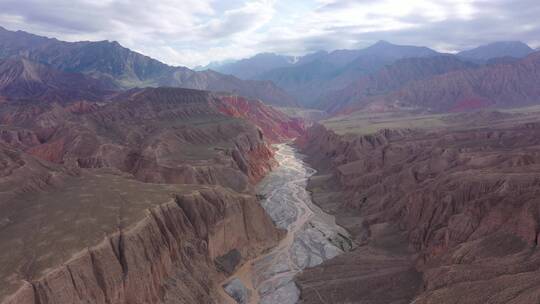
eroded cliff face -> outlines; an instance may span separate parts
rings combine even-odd
[[[301,136],[305,131],[304,123],[301,119],[295,118],[291,118],[270,106],[266,106],[261,100],[249,100],[240,96],[221,96],[220,101],[216,103],[219,111],[229,116],[245,119],[259,126],[267,139],[274,143],[280,142]]]
[[[216,303],[222,300],[217,292],[219,282],[248,259],[275,245],[283,235],[273,224],[255,198],[253,186],[275,166],[274,154],[263,126],[253,125],[245,112],[241,115],[223,112],[222,106],[228,101],[207,92],[162,88],[130,91],[119,95],[113,102],[106,104],[83,102],[66,105],[34,102],[10,102],[0,110],[0,199],[0,245],[7,249],[0,253],[0,302],[5,303]],[[268,126],[278,126],[285,118],[257,103],[255,108],[267,114]],[[271,129],[276,140],[287,138],[290,134],[281,129]]]
[[[9,304],[40,303],[161,303],[212,303],[217,300],[214,286],[223,276],[216,267],[215,259],[226,254],[232,250],[239,250],[243,260],[258,254],[264,249],[273,245],[280,239],[280,232],[274,228],[270,219],[252,196],[236,194],[223,188],[209,188],[188,194],[177,196],[169,202],[147,210],[143,219],[135,224],[106,237],[99,245],[84,250],[59,267],[46,271],[42,277],[34,281],[26,282],[14,295],[3,303]]]
[[[369,136],[339,136],[319,126],[311,130],[301,143],[312,158],[314,164],[327,159],[326,182],[314,180],[315,201],[337,213],[343,225],[352,231],[363,246],[354,253],[344,255],[318,269],[308,270],[299,279],[306,302],[315,301],[318,296],[311,290],[316,289],[330,302],[369,301],[377,303],[485,303],[488,298],[490,303],[535,303],[540,301],[540,255],[537,247],[540,228],[540,216],[538,196],[540,192],[540,129],[537,124],[518,124],[490,129],[471,129],[425,132],[407,130],[396,131],[384,130]],[[329,279],[345,266],[349,266],[341,282]],[[385,287],[384,282],[390,280],[392,288]],[[352,286],[363,285],[367,287],[352,290]]]
[[[11,146],[44,160],[73,167],[90,168],[114,168],[133,175],[141,181],[157,183],[210,184],[226,186],[243,192],[253,183],[260,180],[275,164],[269,142],[283,140],[297,136],[304,129],[301,124],[288,118],[283,114],[264,105],[258,101],[249,101],[240,97],[244,108],[228,99],[200,91],[161,88],[157,89],[137,90],[123,94],[112,103],[103,106],[82,102],[63,106],[51,104],[13,103],[0,112],[0,121],[9,126],[9,130],[1,130],[0,139]],[[280,125],[294,124],[294,130]],[[258,120],[260,125],[254,126],[254,120]]]

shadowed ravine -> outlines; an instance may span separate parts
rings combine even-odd
[[[261,204],[277,226],[288,231],[286,236],[279,245],[268,253],[246,264],[225,283],[226,292],[230,295],[239,303],[278,303],[282,304],[295,303],[299,300],[300,293],[293,280],[295,275],[305,268],[313,267],[350,249],[352,244],[346,231],[335,223],[333,216],[328,215],[312,203],[310,195],[306,189],[307,181],[316,172],[302,161],[302,155],[296,152],[294,148],[286,144],[277,145],[276,158],[280,165],[277,169],[268,175],[258,186],[258,192],[264,196]]]

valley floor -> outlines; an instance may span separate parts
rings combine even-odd
[[[286,304],[298,303],[300,292],[294,281],[294,277],[303,270],[318,265],[339,255],[351,249],[352,245],[347,232],[335,223],[334,218],[325,213],[318,207],[312,203],[310,194],[306,189],[308,178],[316,172],[302,161],[302,155],[297,153],[290,145],[281,144],[277,146],[276,158],[280,165],[277,169],[270,173],[258,186],[258,192],[265,198],[260,202],[266,211],[278,227],[287,230],[287,234],[280,244],[262,256],[248,263],[236,272],[225,285],[225,289],[240,303]]]

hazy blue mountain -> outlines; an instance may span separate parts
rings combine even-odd
[[[261,75],[275,69],[290,67],[311,62],[329,54],[324,51],[319,51],[317,52],[298,57],[283,55],[272,53],[261,53],[249,58],[234,61],[218,62],[214,62],[204,67],[200,68],[200,70],[210,69],[225,74],[233,75],[242,79],[257,79]]]
[[[212,70],[217,71],[222,66],[236,62],[236,60],[225,60],[223,61],[213,61],[208,64],[203,66],[201,65],[194,67],[193,70],[198,71]]]
[[[480,46],[470,50],[463,51],[457,54],[460,57],[474,61],[481,62],[485,62],[491,59],[503,57],[523,58],[535,51],[526,44],[522,42],[518,41],[503,41],[501,42],[496,42]]]
[[[398,59],[395,63],[387,65],[376,72],[359,78],[342,90],[332,91],[322,96],[319,100],[318,107],[325,110],[330,113],[335,113],[352,106],[358,106],[374,96],[383,95],[400,88],[414,81],[428,79],[435,76],[451,72],[477,68],[479,65],[460,59],[456,56],[450,55],[442,55],[436,56]]]
[[[422,57],[440,55],[435,51],[425,47],[395,45],[384,41],[380,41],[375,44],[364,49],[356,50],[338,50],[328,53],[317,53],[317,57],[304,63],[298,63],[291,67],[278,68],[259,75],[256,79],[263,80],[270,80],[297,98],[303,105],[312,106],[316,100],[327,92],[342,89],[360,77],[373,73],[386,65],[403,58]]]
[[[207,65],[207,68],[225,74],[233,75],[242,79],[251,79],[260,74],[276,68],[291,66],[295,64],[295,57],[289,56],[279,55],[272,53],[261,53],[249,58],[222,64]]]

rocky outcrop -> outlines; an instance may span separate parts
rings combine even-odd
[[[321,159],[327,159],[326,167],[319,165],[319,169],[328,173],[319,177],[327,181],[312,181],[315,201],[336,213],[342,225],[351,230],[363,246],[354,253],[347,254],[319,268],[305,272],[298,280],[307,303],[318,297],[314,289],[328,302],[369,301],[377,303],[483,303],[532,303],[540,300],[540,285],[537,278],[540,271],[540,256],[537,249],[540,223],[539,202],[536,198],[540,192],[540,180],[537,173],[540,164],[539,129],[530,124],[515,124],[509,126],[487,129],[444,130],[433,132],[383,130],[376,134],[365,136],[340,136],[319,126],[309,132],[302,144],[311,156],[313,164],[321,164]],[[347,269],[346,279],[336,279],[336,273],[343,268]],[[395,286],[390,290],[381,286],[391,277]],[[361,290],[352,291],[353,286],[372,286]]]
[[[61,266],[47,271],[40,279],[25,283],[16,293],[5,301],[6,304],[43,303],[121,303],[212,303],[216,300],[214,291],[215,285],[221,277],[214,264],[214,259],[234,249],[240,251],[243,260],[259,253],[264,249],[276,243],[280,235],[253,197],[235,194],[221,188],[215,188],[178,196],[170,202],[147,210],[144,219],[135,224],[112,235],[108,235],[99,245],[84,250]]]
[[[305,127],[303,121],[297,118],[291,118],[279,111],[269,106],[264,105],[264,103],[258,100],[249,100],[240,96],[222,96],[220,101],[217,105],[219,110],[226,115],[247,120],[260,127],[266,139],[274,143],[280,142],[298,137],[305,131]]]

